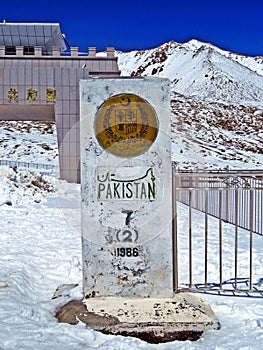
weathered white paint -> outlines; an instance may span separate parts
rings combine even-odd
[[[84,281],[84,297],[90,297],[130,296],[143,297],[172,297],[172,220],[170,138],[170,83],[167,79],[153,78],[121,78],[119,79],[95,79],[81,80],[80,85],[81,117],[81,184],[82,206],[83,267]],[[158,118],[159,130],[156,140],[148,150],[144,153],[132,158],[125,158],[116,156],[103,149],[98,142],[95,133],[95,123],[96,113],[101,105],[109,98],[120,93],[130,93],[140,96],[152,105]]]

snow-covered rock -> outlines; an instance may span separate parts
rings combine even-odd
[[[204,101],[213,101],[222,102],[234,105],[242,104],[247,105],[262,105],[263,97],[263,69],[262,67],[263,57],[250,58],[240,55],[236,55],[226,51],[219,49],[212,45],[200,42],[195,40],[192,40],[184,44],[180,44],[173,41],[166,43],[155,49],[140,51],[135,51],[124,53],[118,53],[118,59],[119,65],[122,75],[141,76],[154,75],[171,79],[171,87],[172,91],[178,93]]]

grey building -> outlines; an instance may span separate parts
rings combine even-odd
[[[79,80],[97,77],[111,78],[120,76],[116,57],[114,57],[114,48],[107,48],[105,55],[97,55],[95,47],[88,48],[87,53],[80,53],[78,47],[67,47],[67,43],[58,23],[8,23],[2,22],[0,28],[0,120],[16,120],[55,121],[57,126],[60,169],[60,177],[70,182],[80,182],[80,168],[79,109]]]

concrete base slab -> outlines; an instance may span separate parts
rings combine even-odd
[[[96,331],[100,331],[106,334],[110,334],[136,337],[151,343],[158,343],[179,340],[198,340],[205,330],[216,330],[220,328],[220,324],[210,306],[206,305],[202,300],[192,294],[184,293],[178,293],[172,298],[162,299],[144,298],[140,299],[134,298],[97,298],[86,299],[84,303],[75,304],[75,323],[80,320]],[[71,323],[74,323],[74,316],[72,319],[72,311],[73,303],[70,307],[70,302],[60,309],[56,315],[60,322],[67,322],[66,319],[71,313]]]

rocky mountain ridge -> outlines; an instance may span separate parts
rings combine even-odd
[[[119,65],[122,75],[135,76],[157,76],[171,79],[171,91],[200,99],[203,101],[210,101],[222,102],[231,104],[258,105],[263,105],[263,57],[248,58],[241,55],[236,55],[229,52],[218,49],[212,45],[206,44],[193,40],[185,44],[179,44],[173,41],[164,44],[157,48],[143,51],[134,51],[127,53],[118,53],[118,59]]]
[[[262,168],[263,158],[263,57],[248,57],[222,50],[210,44],[200,42],[196,40],[192,40],[186,43],[181,44],[171,41],[151,50],[135,51],[124,53],[118,52],[119,66],[123,76],[157,76],[171,79],[171,103],[172,119],[173,159],[183,169],[193,169],[197,168],[214,169],[229,167],[234,168]]]

